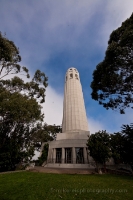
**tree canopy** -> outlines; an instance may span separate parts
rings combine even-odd
[[[19,63],[21,61],[21,57],[18,49],[12,41],[10,41],[4,36],[0,32],[0,171],[10,170],[14,170],[17,164],[23,161],[28,161],[34,155],[35,143],[33,136],[36,130],[41,131],[36,127],[42,122],[44,115],[41,111],[41,103],[45,102],[45,93],[48,79],[45,74],[39,70],[36,71],[33,77],[30,81],[25,81],[21,78],[15,75],[19,74],[19,76],[23,73],[28,79],[29,77],[28,69],[26,67],[22,67]],[[9,79],[10,74],[14,75],[14,77]],[[39,126],[41,130],[43,126]]]
[[[56,134],[61,132],[62,130],[61,126],[57,125],[49,125],[46,123],[42,124],[44,125],[38,123],[36,127],[35,128],[33,136],[33,139],[34,141],[43,143],[49,141],[55,140],[56,138]]]
[[[123,146],[123,151],[121,155],[122,159],[123,157],[124,162],[129,164],[131,166],[132,170],[133,173],[133,124],[129,124],[131,125],[123,125],[122,128],[121,133],[124,141]]]
[[[124,149],[124,145],[125,141],[123,136],[122,136],[121,132],[116,132],[118,133],[110,134],[110,135],[111,138],[110,143],[112,155],[113,160],[114,158],[114,163],[117,164],[123,163],[124,161],[123,156],[125,151]]]
[[[91,135],[88,140],[87,142],[87,146],[90,152],[90,156],[93,157],[93,158],[96,163],[96,164],[98,168],[98,164],[103,164],[105,166],[106,161],[108,161],[111,156],[110,143],[110,136],[107,132],[102,130],[103,131],[96,132],[95,134],[91,134]]]
[[[107,109],[111,108],[112,109],[119,109],[121,114],[123,114],[125,110],[125,108],[129,107],[133,108],[133,104],[132,106],[133,100],[133,15],[132,13],[131,17],[124,22],[122,23],[121,27],[120,27],[111,33],[110,38],[108,42],[108,47],[106,51],[104,60],[96,66],[96,70],[94,70],[93,75],[93,80],[91,84],[92,92],[92,98],[97,101]]]
[[[28,70],[26,67],[21,67],[19,64],[20,60],[21,62],[21,57],[19,53],[19,49],[15,46],[14,42],[7,39],[5,34],[4,37],[0,31],[0,79],[1,79],[10,74],[15,74],[19,73],[24,72],[26,73],[27,77],[29,77]]]
[[[94,160],[96,163],[98,169],[99,166],[97,165],[101,164],[105,167],[106,162],[110,159],[108,158],[113,158],[114,160],[114,164],[129,164],[133,173],[133,124],[129,124],[131,125],[122,125],[121,130],[122,131],[112,134],[110,134],[105,131],[99,131],[94,134],[93,135],[92,133],[87,142],[87,146],[90,153],[90,155]]]
[[[112,156],[116,164],[125,163],[125,164],[129,164],[133,173],[133,124],[129,124],[131,125],[122,125],[121,131],[117,133],[111,134],[111,138],[110,143],[111,148]]]

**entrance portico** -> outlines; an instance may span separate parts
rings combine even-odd
[[[54,167],[58,167],[58,166],[62,167],[65,166],[67,167],[71,165],[72,167],[73,165],[78,168],[78,166],[79,164],[85,167],[85,165],[87,169],[88,165],[88,151],[86,147],[86,143],[88,138],[89,132],[90,131],[85,131],[87,132],[76,132],[69,134],[71,133],[59,133],[58,132],[56,141],[51,141],[49,144],[49,151],[48,155],[47,164],[46,166]],[[69,139],[66,138],[69,137]]]

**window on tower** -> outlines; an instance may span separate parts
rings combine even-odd
[[[73,74],[71,72],[70,77],[71,78],[73,78]]]
[[[75,78],[78,79],[78,75],[76,74],[75,73]]]

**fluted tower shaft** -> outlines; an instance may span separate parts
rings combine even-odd
[[[84,131],[88,131],[88,125],[85,108],[84,101],[81,84],[80,81],[79,73],[78,73],[77,69],[73,68],[69,68],[66,74],[65,81],[64,97],[63,110],[63,114],[62,131],[63,133],[67,132]]]

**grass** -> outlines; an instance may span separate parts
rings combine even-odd
[[[133,199],[133,177],[128,176],[110,175],[81,175],[73,174],[75,175],[63,174],[50,174],[30,172],[21,172],[17,173],[0,174],[0,200],[58,200],[62,199],[69,200],[77,199],[82,200],[111,200],[120,200],[124,199],[129,200]]]

